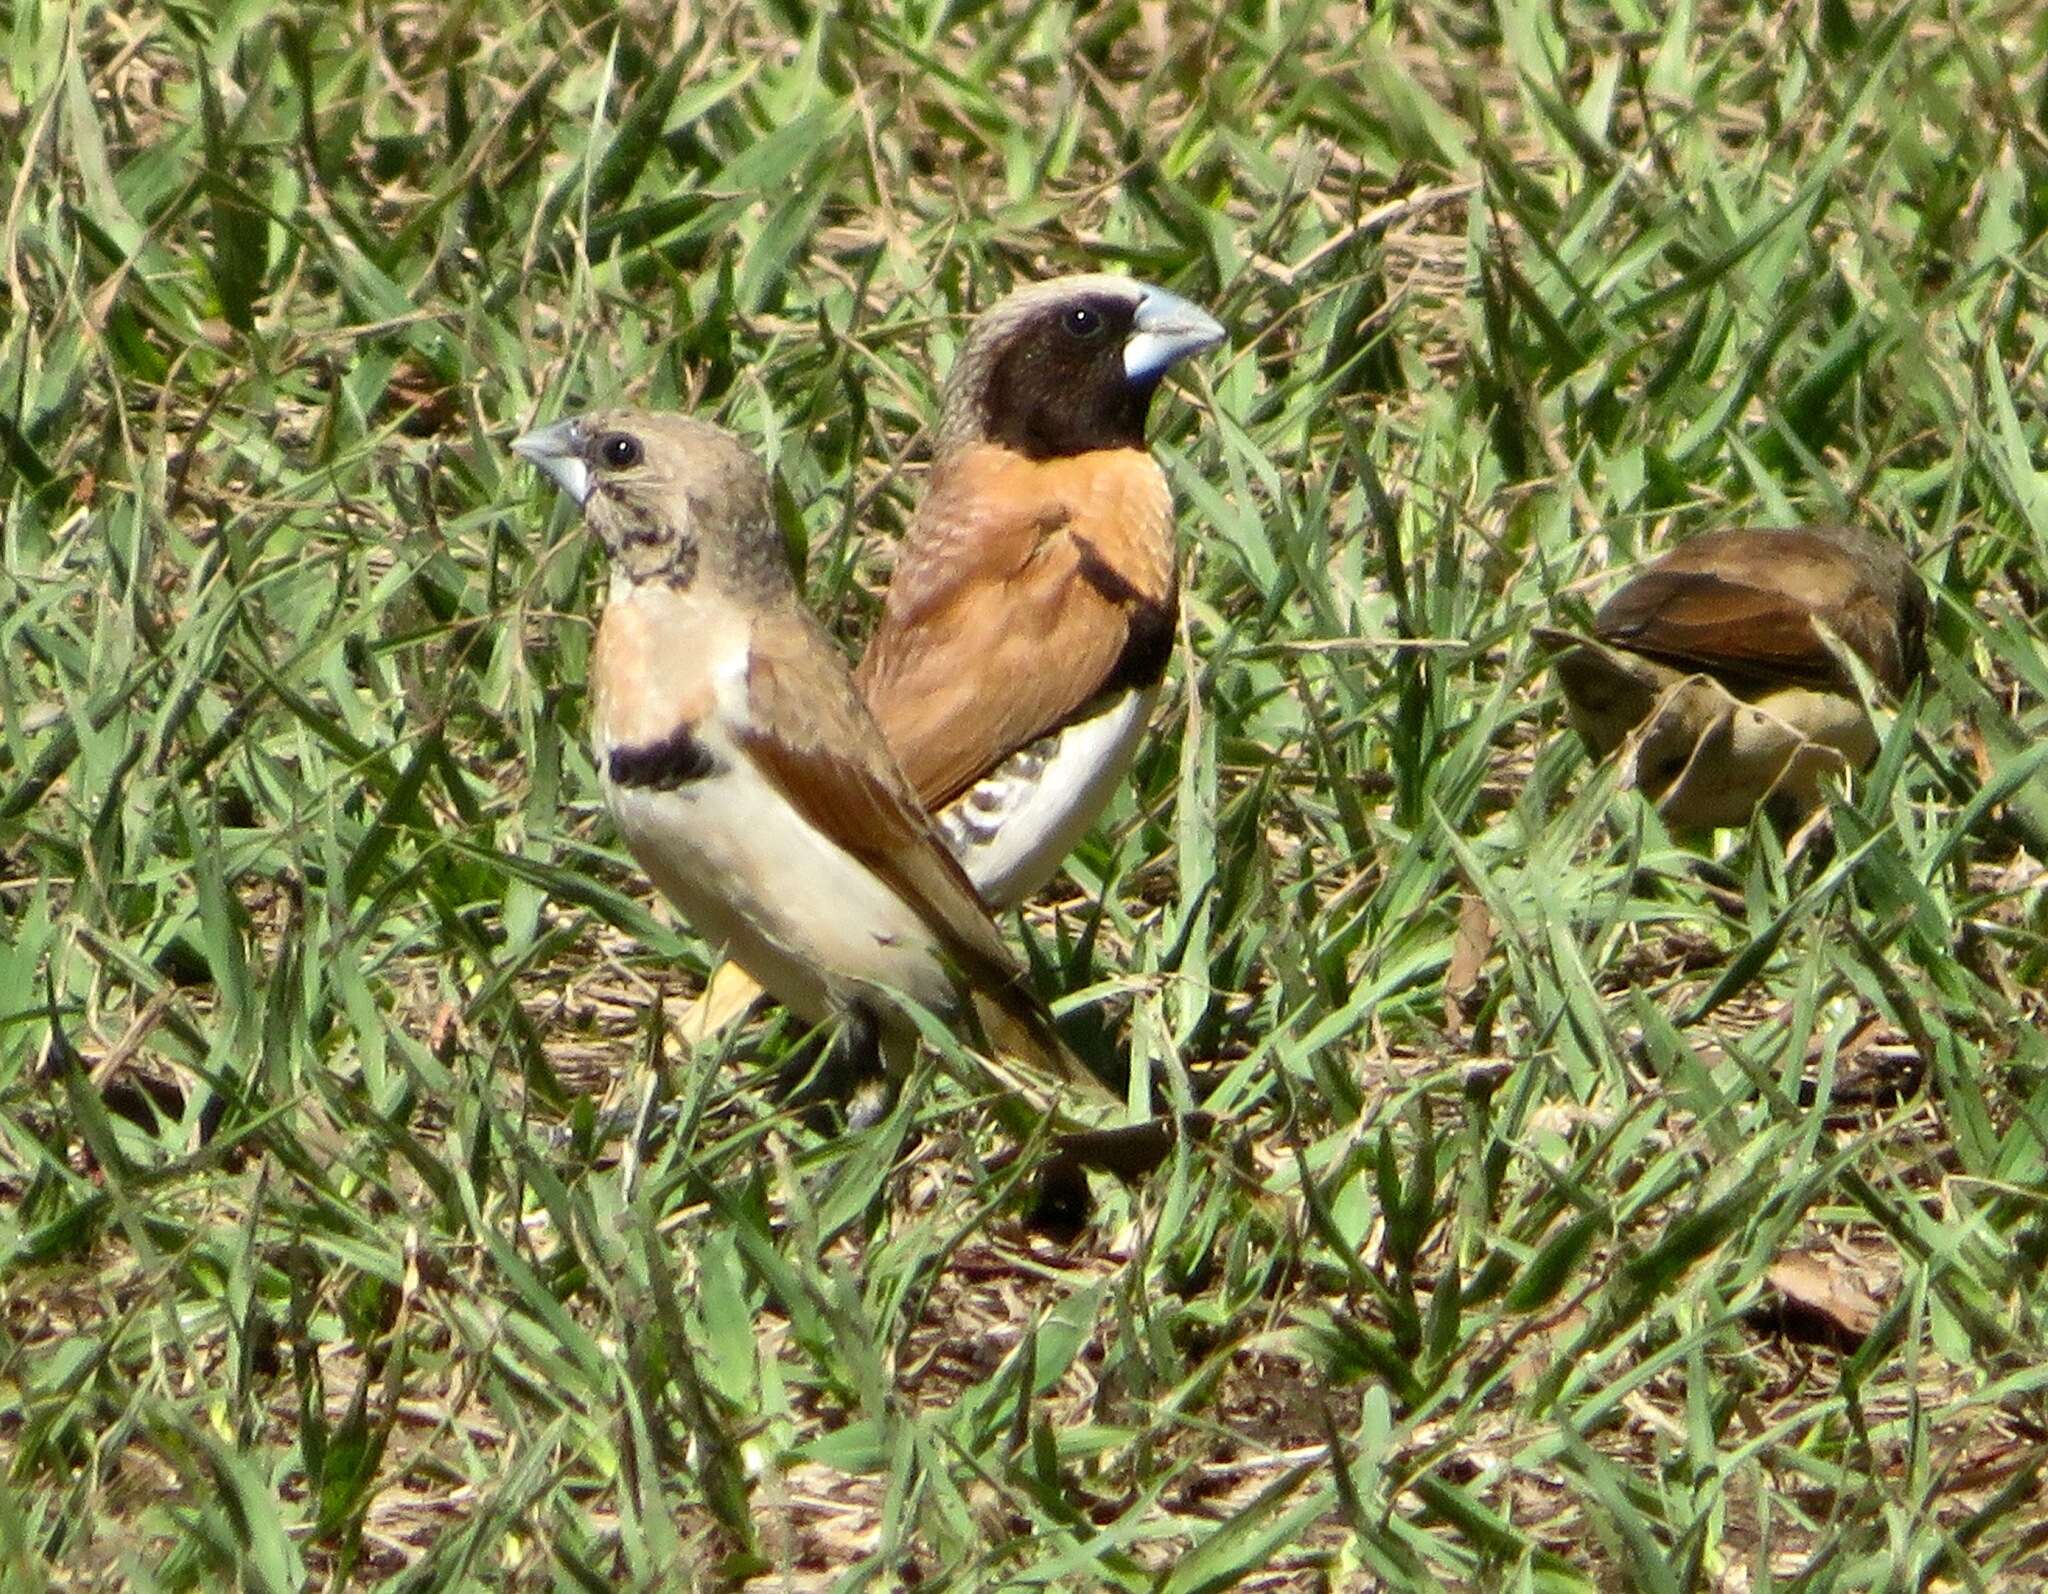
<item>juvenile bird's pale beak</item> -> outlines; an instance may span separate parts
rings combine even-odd
[[[1140,298],[1131,333],[1124,344],[1124,366],[1127,376],[1135,382],[1158,381],[1177,361],[1221,343],[1226,338],[1226,329],[1211,316],[1179,296],[1155,287],[1147,287]]]
[[[581,507],[590,491],[590,473],[581,456],[581,429],[579,420],[571,418],[520,436],[511,445],[512,451],[543,471]]]

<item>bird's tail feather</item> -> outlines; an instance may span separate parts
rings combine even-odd
[[[1060,1038],[1044,1005],[1026,988],[977,991],[974,995],[975,1014],[993,1056],[1018,1062],[1042,1077],[1080,1091],[1095,1101],[1121,1104],[1124,1097],[1077,1056]]]

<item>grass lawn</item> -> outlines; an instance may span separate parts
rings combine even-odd
[[[1900,1590],[2048,1585],[2048,623],[2048,21],[2032,0],[1266,3],[469,0],[452,5],[0,3],[0,1588],[631,1588]],[[814,603],[856,649],[921,480],[941,377],[973,312],[1026,278],[1103,267],[1172,286],[1233,329],[1155,408],[1188,563],[1184,624],[1159,727],[1109,820],[1011,929],[1078,1046],[1130,1052],[1165,1105],[1203,1096],[1228,1129],[1133,1190],[1109,1186],[1079,1240],[1037,1234],[993,1114],[936,1061],[887,1123],[824,1139],[780,1109],[766,1082],[799,1037],[773,1016],[694,1049],[678,1032],[708,952],[653,899],[605,820],[583,730],[601,555],[506,443],[562,409],[622,398],[719,419],[773,460]],[[1703,528],[1837,517],[1903,538],[1934,594],[1933,672],[1818,838],[1676,835],[1569,736],[1530,629],[1582,620],[1622,566]]]

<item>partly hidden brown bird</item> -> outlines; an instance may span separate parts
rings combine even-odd
[[[611,579],[594,650],[590,684],[593,749],[606,803],[630,852],[696,931],[808,1023],[836,1025],[855,1080],[901,1076],[914,1055],[917,1032],[899,994],[962,1027],[992,1054],[1044,1078],[1109,1094],[1058,1039],[1046,1010],[894,760],[851,680],[841,652],[802,602],[772,507],[770,478],[759,460],[727,432],[687,417],[617,408],[569,419],[522,437],[512,446],[571,495],[609,555]]]
[[[1880,744],[1852,658],[1881,692],[1897,699],[1924,670],[1929,601],[1918,573],[1899,545],[1858,528],[1825,525],[1783,530],[1729,529],[1696,535],[1641,569],[1596,612],[1590,638],[1544,628],[1535,634],[1551,650],[1572,725],[1599,757],[1623,749],[1625,779],[1641,789],[1675,828],[1740,826],[1765,802],[1787,819],[1819,805],[1821,776],[1867,765]]]
[[[1044,885],[1103,811],[1129,767],[1158,697],[1178,624],[1178,555],[1169,482],[1146,442],[1152,397],[1174,365],[1223,341],[1224,327],[1184,298],[1129,278],[1095,273],[1048,280],[1017,290],[977,318],[947,379],[927,487],[896,556],[882,616],[855,677],[896,759],[984,900],[997,911],[1017,905]],[[755,995],[751,984],[720,971],[692,1026],[709,1033],[742,1012]]]

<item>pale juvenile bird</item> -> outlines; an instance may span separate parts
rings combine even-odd
[[[1224,327],[1182,297],[1128,278],[1093,273],[1050,280],[1019,289],[977,318],[946,382],[928,486],[898,551],[881,618],[855,676],[891,750],[985,902],[998,911],[1016,906],[1044,885],[1105,808],[1130,764],[1158,697],[1178,621],[1178,560],[1169,483],[1145,442],[1150,400],[1174,365],[1223,341]],[[744,1012],[755,991],[722,969],[693,1021],[704,1032]]]
[[[1845,654],[1858,660],[1878,689],[1897,698],[1924,669],[1929,604],[1923,584],[1903,548],[1855,527],[1817,526],[1787,530],[1724,530],[1694,536],[1642,569],[1598,610],[1590,639],[1544,628],[1535,635],[1551,649],[1571,722],[1596,756],[1627,746],[1627,773],[1674,827],[1742,826],[1767,799],[1797,813],[1818,805],[1821,775],[1864,766],[1880,742]]]
[[[802,603],[772,510],[770,479],[758,459],[726,432],[689,418],[619,409],[573,418],[520,438],[513,446],[574,498],[610,556],[611,582],[593,654],[591,689],[592,742],[606,802],[630,851],[693,928],[808,1023],[839,1022],[857,1074],[901,1074],[915,1051],[916,1029],[893,992],[982,1032],[994,1051],[1051,1078],[1105,1092],[1058,1040],[1046,1011],[890,755],[833,642]]]

